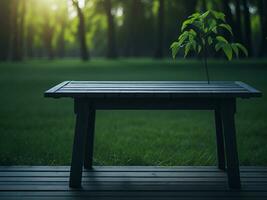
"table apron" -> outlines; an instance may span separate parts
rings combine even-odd
[[[100,99],[94,98],[96,99],[88,98],[75,98],[75,106],[81,100],[87,102],[90,108],[96,110],[213,110],[218,109],[223,102],[230,102],[236,107],[236,98],[190,98],[168,99],[153,98],[139,99],[132,99],[128,98],[116,99]]]

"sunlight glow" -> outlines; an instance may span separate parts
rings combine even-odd
[[[122,26],[123,24],[123,18],[122,17],[124,13],[123,7],[119,7],[117,8],[112,10],[112,14],[115,15],[116,19],[117,17],[117,22],[118,26]]]
[[[71,0],[68,0],[68,8],[67,6],[68,10],[68,15],[70,20],[71,19],[75,18],[77,14],[76,13],[75,9],[74,8]]]
[[[68,0],[68,11],[69,19],[72,19],[76,17],[77,15],[76,9],[75,9],[73,5],[72,0]],[[80,8],[84,8],[85,6],[85,0],[78,0],[78,1]]]
[[[78,0],[79,4],[80,7],[83,8],[85,7],[85,0]]]
[[[85,6],[85,0],[77,0],[79,4],[80,8],[84,8]],[[72,0],[68,0],[68,5],[69,7],[74,5],[72,5]]]
[[[122,17],[123,15],[123,9],[124,8],[120,7],[118,9],[117,7],[116,14],[117,17]]]
[[[58,9],[58,5],[57,4],[53,4],[52,3],[51,8],[53,11],[57,11]]]

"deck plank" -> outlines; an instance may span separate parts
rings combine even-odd
[[[75,199],[101,199],[108,200],[123,199],[127,200],[131,199],[158,200],[187,199],[185,200],[208,199],[222,199],[245,200],[253,199],[260,200],[267,199],[267,167],[241,167],[241,172],[242,190],[230,190],[228,187],[226,174],[215,167],[153,167],[94,167],[93,170],[84,170],[83,181],[83,187],[80,189],[72,189],[68,187],[69,167],[65,166],[0,166],[0,199],[10,200],[19,199],[25,200],[28,199],[40,200],[54,199],[59,200],[67,199],[71,200]]]

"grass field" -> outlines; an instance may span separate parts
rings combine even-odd
[[[70,163],[74,125],[73,102],[69,99],[48,99],[43,97],[43,91],[64,80],[205,80],[205,75],[202,65],[197,61],[180,61],[174,62],[169,60],[157,61],[146,59],[138,60],[120,60],[114,61],[96,60],[86,63],[76,60],[52,61],[28,61],[21,63],[0,63],[0,165],[66,165]],[[97,111],[94,165],[216,165],[216,152],[214,128],[213,113],[204,111]],[[262,99],[239,100],[236,121],[240,164],[245,165],[267,165],[267,99],[265,95]],[[227,63],[223,61],[210,61],[211,76],[213,80],[238,80],[246,82],[267,93],[267,60],[261,61],[238,61]]]

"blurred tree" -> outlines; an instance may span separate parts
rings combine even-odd
[[[180,33],[180,29],[179,28],[181,24],[182,18],[180,10],[184,9],[183,8],[183,6],[180,1],[181,0],[174,0],[170,1],[166,1],[165,10],[166,8],[165,24],[164,41],[166,41],[166,43],[164,45],[164,54],[169,55],[169,51],[170,41],[177,39],[177,35]]]
[[[104,4],[104,0],[88,0],[84,7],[82,8],[83,10],[85,20],[86,19],[91,19],[86,21],[85,25],[86,29],[86,37],[87,43],[90,47],[90,55],[93,56],[100,56],[102,57],[107,56],[108,38],[108,32],[107,34],[108,26],[108,22],[105,10]],[[116,0],[112,0],[112,7],[115,7],[112,11],[113,17],[115,18],[116,5]],[[69,26],[73,26],[73,22],[70,22]],[[71,21],[74,21],[76,24],[77,20],[75,19]],[[116,26],[115,20],[114,18],[114,26]]]
[[[260,17],[261,35],[261,43],[259,52],[259,56],[261,56],[261,57],[267,54],[267,22],[267,18],[266,14],[267,10],[267,2],[264,0],[258,0],[258,8]]]
[[[12,32],[12,38],[11,42],[12,46],[11,53],[11,59],[14,61],[21,61],[23,57],[24,43],[24,21],[26,5],[26,1],[24,0],[19,1],[15,0],[13,0],[12,3],[12,13],[11,11],[12,19],[11,18],[12,26],[11,24]]]
[[[0,35],[0,61],[6,61],[8,58],[9,47],[10,29],[10,0],[1,0],[0,3],[0,30],[1,28]]]
[[[155,40],[153,32],[154,32],[154,18],[153,9],[154,1],[140,0],[133,0],[129,1],[121,0],[121,6],[123,9],[123,18],[122,25],[119,29],[118,32],[120,40],[118,40],[118,44],[122,47],[120,55],[128,56],[132,56],[136,57],[141,56],[154,56],[154,49]]]
[[[47,36],[45,35],[48,30],[46,30],[46,26],[52,26],[56,23],[54,18],[51,15],[51,9],[50,11],[51,6],[51,2],[45,1],[38,2],[35,0],[26,0],[27,4],[27,10],[25,18],[25,27],[26,35],[25,35],[27,55],[28,58],[45,56],[49,57],[49,51],[46,43],[47,39],[46,38]]]
[[[126,56],[133,56],[134,54],[134,49],[135,49],[134,45],[136,45],[134,42],[136,35],[136,30],[135,32],[136,27],[136,23],[135,20],[139,20],[140,17],[137,15],[135,18],[135,11],[132,10],[135,10],[131,7],[137,7],[136,4],[138,3],[131,1],[127,1],[121,0],[123,1],[124,13],[124,26],[122,27],[124,30],[124,38],[125,38],[124,42],[125,42],[124,48],[125,52],[124,50]]]
[[[26,49],[25,56],[29,57],[27,58],[31,58],[34,56],[34,52],[33,48],[34,44],[34,33],[35,27],[34,22],[36,19],[36,17],[34,21],[32,17],[33,16],[36,14],[34,12],[36,11],[35,2],[32,0],[27,0],[26,4],[27,10],[25,18],[25,51]]]
[[[86,61],[89,60],[90,56],[89,57],[89,52],[87,48],[86,39],[85,23],[84,16],[83,12],[79,5],[79,2],[76,0],[72,0],[72,2],[77,11],[78,19],[79,17],[78,34],[80,42],[80,51],[82,60]]]
[[[114,17],[112,11],[112,4],[111,0],[104,0],[104,6],[107,19],[108,30],[107,31],[108,40],[107,57],[112,59],[117,58],[116,38],[115,31]]]
[[[11,58],[13,61],[18,60],[19,60],[19,56],[18,53],[19,53],[18,48],[19,43],[18,32],[18,25],[17,21],[18,11],[18,4],[19,2],[15,0],[13,0],[11,4],[11,31],[12,29],[11,36]]]
[[[57,43],[56,41],[57,49],[57,53],[60,58],[63,58],[65,55],[65,34],[67,27],[68,12],[67,11],[67,2],[65,1],[61,1],[59,5],[57,5],[58,7],[57,15],[56,17],[58,22],[57,31]]]
[[[223,9],[226,17],[226,20],[228,23],[233,29],[233,30],[234,36],[236,32],[236,28],[234,22],[233,16],[231,10],[230,6],[229,2],[230,4],[229,0],[224,0],[222,1],[223,5]],[[231,34],[228,33],[230,32],[224,31],[224,35],[229,39],[231,38]]]
[[[65,18],[60,18],[61,26],[60,32],[59,34],[57,46],[58,46],[57,48],[57,52],[60,58],[63,58],[65,55],[65,41],[64,34],[65,36],[66,23]]]
[[[53,59],[54,57],[54,51],[52,43],[54,34],[55,34],[55,28],[51,21],[52,20],[44,20],[43,29],[43,42],[45,49],[46,47],[47,54],[49,59]],[[49,19],[49,15],[48,10],[45,10],[43,11],[44,15],[44,19]]]
[[[234,24],[235,29],[234,32],[235,30],[235,35],[236,35],[235,39],[239,42],[243,42],[243,37],[242,26],[241,13],[241,9],[240,0],[235,0],[235,26]]]
[[[131,55],[134,56],[140,56],[140,50],[142,49],[141,34],[143,30],[142,31],[141,27],[144,17],[144,6],[141,0],[133,0],[131,1],[130,20],[130,32],[127,33],[129,34],[128,37],[130,38],[132,49]]]
[[[24,56],[25,44],[24,46],[25,32],[25,22],[26,6],[26,0],[20,0],[20,11],[19,15],[20,15],[18,23],[19,23],[19,52],[20,60],[22,60]]]
[[[34,26],[31,24],[30,23],[27,27],[26,43],[27,55],[28,58],[32,58],[34,56],[33,51],[33,44],[34,40],[33,42],[34,32]]]
[[[157,44],[155,56],[157,58],[163,58],[164,54],[164,24],[165,6],[165,0],[159,0],[158,14],[157,31]]]
[[[252,40],[251,42],[252,36],[251,23],[251,19],[250,14],[248,1],[246,0],[242,0],[243,5],[244,19],[244,31],[245,29],[244,34],[245,32],[244,37],[245,35],[244,40],[246,48],[247,47],[249,54],[249,56],[252,56],[253,52],[252,45]]]
[[[261,56],[266,53],[266,24],[267,18],[265,14],[266,8],[266,4],[264,0],[189,0],[83,0],[47,0],[43,1],[29,0],[0,0],[0,13],[1,27],[0,38],[8,38],[6,39],[0,39],[1,60],[10,56],[14,60],[21,60],[24,54],[29,57],[46,55],[51,58],[55,56],[63,57],[80,55],[85,60],[89,59],[89,50],[87,47],[91,47],[90,55],[97,56],[101,56],[106,55],[110,58],[114,58],[119,54],[123,56],[150,56],[161,58],[169,52],[170,41],[174,41],[180,32],[179,27],[184,19],[196,10],[202,11],[211,9],[225,11],[228,23],[232,26],[235,37],[234,39],[246,45],[251,54],[252,52],[252,39],[254,44],[260,43],[258,52]],[[7,49],[3,54],[3,49]],[[12,28],[4,28],[8,26]],[[6,9],[8,7],[12,9]]]

